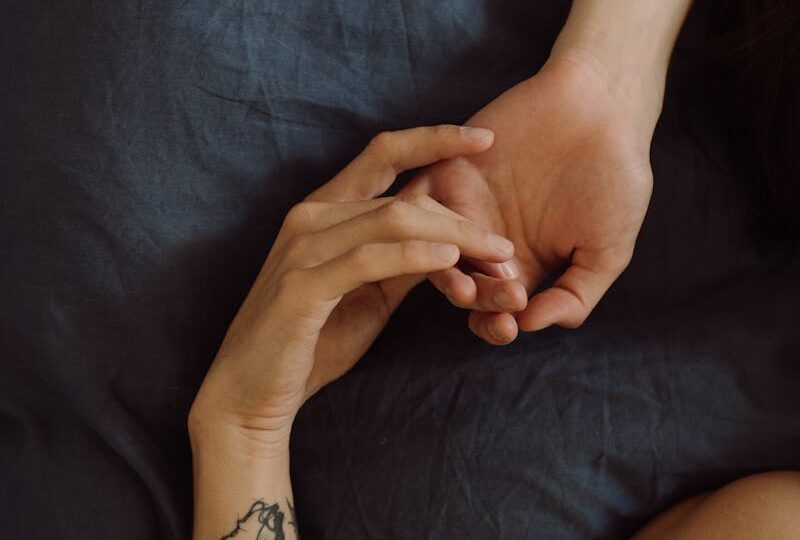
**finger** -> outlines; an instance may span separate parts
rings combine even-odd
[[[377,282],[391,278],[407,275],[425,274],[453,266],[459,258],[459,251],[455,245],[415,240],[391,243],[373,243],[361,245],[331,260],[317,266],[288,273],[286,290],[305,291],[304,298],[319,301],[335,301],[348,292],[368,283]]]
[[[497,261],[507,260],[513,255],[514,245],[505,238],[488,232],[469,221],[428,210],[407,202],[404,197],[399,197],[371,212],[365,213],[326,229],[298,237],[293,240],[292,253],[286,254],[287,265],[314,265],[337,256],[363,244],[382,242],[396,242],[406,240],[420,240],[455,244],[462,253],[471,257]]]
[[[513,313],[521,311],[528,305],[528,295],[523,285],[517,281],[494,278],[478,273],[470,273],[470,277],[474,280],[477,289],[475,302],[468,308],[483,312],[500,312]]]
[[[518,314],[517,319],[520,328],[525,331],[537,331],[555,324],[569,328],[576,328],[582,324],[625,267],[630,257],[626,255],[616,264],[597,264],[596,258],[574,257],[571,264],[554,285],[532,297],[525,310]]]
[[[428,278],[434,286],[447,297],[451,304],[457,307],[481,311],[500,312],[516,312],[526,308],[528,296],[525,285],[516,279],[518,272],[515,266],[507,270],[508,263],[514,264],[513,259],[503,263],[489,263],[472,259],[465,259],[468,267],[481,269],[481,272],[467,271],[463,268],[454,268],[431,274]]]
[[[430,275],[429,279],[434,286],[447,297],[450,303],[457,307],[485,312],[503,312],[514,313],[522,310],[527,306],[528,296],[523,285],[517,281],[494,278],[473,272],[466,275],[461,269],[453,267]]]
[[[497,263],[475,259],[469,259],[469,263],[479,272],[488,276],[503,279],[515,279],[520,277],[519,263],[513,258],[509,260],[501,263]]]
[[[383,197],[361,201],[352,201],[335,203],[305,200],[291,208],[284,221],[284,229],[296,234],[316,231],[324,229],[377,209],[397,199],[455,219],[471,221],[424,194],[418,193],[406,193],[393,197]]]
[[[321,230],[377,209],[391,201],[391,196],[369,200],[343,203],[333,203],[314,201],[302,201],[291,208],[284,220],[281,232],[286,236],[292,236]]]
[[[414,193],[431,195],[433,192],[432,178],[429,172],[430,168],[423,169],[410,180],[401,190],[402,193]]]
[[[505,345],[512,342],[518,336],[518,328],[517,323],[512,314],[506,313],[487,313],[472,311],[469,317],[468,326],[473,333],[488,343],[495,345]]]
[[[334,178],[309,196],[308,200],[334,202],[371,199],[378,196],[387,190],[401,172],[451,158],[472,155],[485,151],[492,145],[494,137],[492,131],[481,128],[463,127],[449,125],[422,127],[399,131],[381,133],[375,137],[361,154]]]
[[[482,312],[501,312],[514,313],[526,309],[529,291],[533,291],[546,276],[546,271],[540,261],[535,258],[521,262],[514,258],[502,264],[490,263],[468,259],[466,260],[472,267],[482,272],[469,272],[475,286],[474,303],[465,305],[451,302],[460,307],[465,307]],[[508,264],[513,265],[510,271],[504,268]],[[512,279],[508,279],[506,275],[517,275]],[[437,286],[439,290],[443,289]]]
[[[469,308],[474,305],[477,297],[477,288],[474,279],[456,267],[446,269],[432,273],[428,277],[434,287],[444,294],[452,305],[462,308]]]

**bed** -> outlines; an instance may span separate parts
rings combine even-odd
[[[0,6],[0,501],[0,529],[4,538],[189,538],[191,530],[191,458],[184,421],[195,393],[288,208],[335,173],[378,131],[424,124],[457,123],[541,66],[568,12],[569,0],[375,0],[60,2],[11,0]],[[516,538],[572,540],[624,538],[670,504],[752,472],[800,466],[800,266],[763,257],[747,232],[748,203],[715,126],[687,117],[676,94],[670,91],[652,148],[656,192],[632,264],[582,328],[523,335],[507,348],[490,347],[468,333],[465,312],[453,309],[427,284],[416,289],[357,368],[313,398],[302,410],[292,435],[292,471],[300,533],[313,539]],[[690,85],[685,67],[700,36],[697,11],[681,37],[668,88]]]

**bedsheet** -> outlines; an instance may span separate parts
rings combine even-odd
[[[462,120],[541,66],[568,11],[568,0],[200,0],[78,1],[7,0],[0,7],[0,536],[7,538],[189,538],[191,514],[191,471],[185,417],[205,371],[257,271],[288,208],[340,169],[377,131]],[[426,284],[415,291],[362,362],[349,374],[315,396],[302,410],[294,429],[292,471],[300,530],[305,538],[463,538],[622,539],[673,502],[756,471],[800,467],[800,276],[798,263],[775,265],[762,258],[746,233],[747,203],[714,129],[693,133],[684,121],[680,104],[670,96],[653,145],[655,193],[633,263],[582,328],[523,335],[509,347],[491,348],[468,333],[465,313],[451,308]],[[669,86],[686,82],[681,50],[692,38],[691,22],[679,46]]]

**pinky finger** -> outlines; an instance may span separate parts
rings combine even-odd
[[[306,274],[307,279],[303,286],[311,299],[322,301],[334,300],[365,284],[405,275],[425,274],[453,267],[460,257],[459,249],[455,245],[414,240],[394,243],[370,243],[359,246],[337,257],[315,267],[297,271]]]

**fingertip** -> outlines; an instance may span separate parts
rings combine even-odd
[[[559,304],[547,290],[536,295],[530,299],[527,306],[522,312],[518,313],[516,319],[520,329],[526,332],[535,332],[543,330],[557,324],[563,325],[564,318],[564,306]]]
[[[498,345],[506,345],[515,340],[518,334],[518,327],[513,316],[507,313],[497,313],[495,314],[490,314],[486,318],[486,330],[493,340],[493,344]]]
[[[516,321],[513,316],[507,313],[496,313],[474,312],[471,315],[471,327],[476,334],[490,344],[499,346],[506,345],[515,340],[518,334],[518,329]]]
[[[461,136],[466,140],[483,148],[488,148],[493,144],[495,135],[493,131],[489,129],[469,126],[462,126],[460,129]]]
[[[459,248],[456,245],[447,243],[434,243],[431,248],[432,253],[435,259],[445,265],[452,266],[456,264],[460,256]]]

